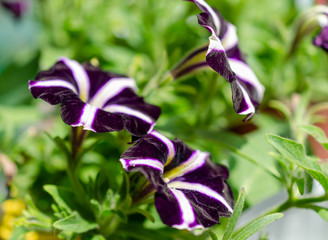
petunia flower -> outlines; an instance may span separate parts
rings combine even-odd
[[[327,52],[328,52],[328,26],[324,27],[318,35],[314,38],[313,43],[316,46],[320,47]]]
[[[291,48],[289,52],[289,57],[294,53],[302,39],[310,33],[311,33],[319,27],[321,28],[321,32],[313,39],[313,45],[320,47],[328,53],[328,7],[325,5],[317,5],[310,8],[306,11],[297,19],[296,23],[294,39],[291,45]]]
[[[0,0],[1,5],[5,8],[9,10],[15,17],[16,18],[18,19],[23,15],[27,8],[27,2],[23,0],[17,1]]]
[[[82,126],[84,130],[89,130],[97,132],[106,132],[119,131],[124,128],[133,135],[138,136],[143,136],[152,130],[160,114],[160,108],[149,104],[145,103],[143,99],[135,94],[137,88],[134,80],[125,76],[108,72],[104,72],[100,68],[93,66],[89,63],[80,64],[76,61],[63,57],[49,70],[40,72],[34,80],[29,80],[29,88],[34,98],[40,98],[53,105],[57,104],[61,104],[61,117],[65,123],[74,127]]]
[[[188,55],[184,61],[175,68],[172,73],[175,78],[194,70],[208,66],[225,78],[231,85],[233,105],[236,112],[243,115],[248,115],[245,120],[251,118],[262,100],[264,92],[264,88],[252,70],[245,61],[241,52],[238,46],[238,39],[235,26],[223,19],[221,15],[216,9],[211,7],[203,0],[185,0],[195,3],[198,8],[204,12],[198,15],[198,23],[209,31],[210,31],[211,35],[209,38],[209,46],[207,47],[200,48]],[[198,57],[205,55],[205,58],[199,61]]]
[[[219,217],[229,217],[233,211],[234,202],[232,193],[230,188],[226,181],[229,175],[227,168],[223,166],[215,164],[211,162],[209,153],[193,150],[178,139],[173,141],[153,130],[151,133],[136,141],[136,144],[123,153],[120,160],[124,168],[128,171],[138,171],[145,175],[155,192],[155,206],[163,223],[175,228],[193,230],[193,229],[209,227],[215,224],[219,223]]]

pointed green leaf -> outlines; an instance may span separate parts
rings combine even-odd
[[[323,219],[326,221],[328,221],[328,209],[323,208],[319,210],[318,211],[318,215]]]
[[[67,146],[66,145],[65,140],[64,140],[61,138],[57,136],[56,137],[52,137],[49,133],[46,132],[45,134],[53,141],[60,151],[61,150],[65,155],[65,156],[69,158],[70,156],[70,152]]]
[[[81,233],[86,232],[90,230],[94,229],[98,227],[98,224],[94,222],[90,222],[84,219],[80,216],[78,212],[74,211],[67,217],[63,219],[57,220],[59,221],[54,222],[53,226],[58,229],[60,230],[72,232],[77,233]]]
[[[312,125],[303,125],[305,126],[300,126],[300,129],[305,132],[312,136],[314,138],[328,150],[328,140],[323,130],[320,128],[316,126]]]
[[[245,194],[245,190],[246,189],[242,188],[237,199],[234,209],[233,213],[229,219],[229,220],[225,228],[224,233],[222,240],[228,240],[232,234],[238,220],[238,219],[242,212],[243,206],[244,208]]]
[[[247,239],[254,234],[267,225],[278,219],[282,217],[284,215],[281,213],[276,213],[268,215],[267,215],[261,218],[255,220],[251,222],[238,231],[233,234],[233,240],[245,240]]]
[[[74,197],[73,193],[69,190],[64,188],[53,185],[44,185],[44,190],[50,194],[58,206],[64,209],[69,213],[73,212],[72,211],[72,207],[71,204],[73,203],[72,200]]]
[[[285,117],[290,119],[291,115],[292,115],[290,110],[288,106],[284,103],[280,101],[276,100],[272,100],[269,102],[269,106],[281,112]]]
[[[298,165],[304,169],[323,186],[326,191],[328,191],[328,178],[322,171],[318,163],[313,159],[305,156],[304,150],[302,145],[294,141],[279,136],[268,134],[265,137],[267,142],[274,146],[283,156],[291,162]]]
[[[151,213],[145,210],[138,208],[134,209],[132,209],[134,210],[129,213],[134,213],[134,212],[142,214],[144,216],[153,223],[155,222],[155,220]]]
[[[305,179],[303,178],[295,178],[297,186],[298,186],[299,191],[301,195],[303,195],[305,190]]]

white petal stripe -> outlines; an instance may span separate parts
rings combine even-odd
[[[114,105],[109,105],[104,108],[104,110],[109,112],[116,113],[121,113],[136,117],[150,124],[153,124],[154,122],[154,120],[152,119],[147,115],[141,112],[130,108],[125,106],[120,105],[116,105],[112,104]]]
[[[249,83],[253,86],[254,86],[258,94],[260,99],[264,98],[263,97],[264,91],[265,90],[264,86],[260,83],[258,79],[252,70],[248,65],[243,62],[236,59],[228,58],[229,63],[231,68],[235,73],[235,74],[243,80],[247,81]]]
[[[247,109],[242,112],[238,112],[240,113],[238,114],[245,115],[252,113],[255,113],[255,108],[248,94],[244,88],[245,87],[242,87],[240,83],[237,80],[237,83],[241,90],[245,101],[246,101],[247,107]]]
[[[168,157],[166,162],[165,165],[168,165],[173,159],[175,155],[175,148],[173,142],[169,139],[164,136],[158,132],[157,131],[153,131],[149,134],[155,137],[161,141],[167,146],[168,152]]]
[[[126,169],[131,166],[133,167],[138,166],[145,166],[150,167],[152,168],[160,171],[163,172],[164,166],[159,160],[155,159],[148,158],[142,159],[131,159],[133,160],[127,159],[123,159],[123,157],[120,161],[124,169]]]
[[[82,114],[78,123],[79,124],[71,125],[72,126],[83,126],[83,129],[86,130],[90,130],[94,131],[92,128],[92,124],[95,118],[96,114],[98,110],[98,108],[94,106],[89,105],[91,104],[86,104],[83,109]]]
[[[237,46],[238,42],[237,32],[236,31],[236,27],[230,23],[228,23],[227,26],[227,30],[221,40],[223,46],[225,50],[226,51],[227,51],[232,48],[236,46]]]
[[[172,227],[179,229],[186,229],[191,230],[195,228],[195,227],[190,228],[190,225],[194,223],[196,219],[193,209],[190,203],[187,198],[182,191],[177,190],[173,189],[170,189],[170,190],[178,202],[181,213],[182,222],[179,224],[173,225]],[[197,228],[202,228],[202,226],[201,225],[197,225],[196,224]]]
[[[90,82],[89,78],[85,70],[82,66],[82,65],[77,62],[77,61],[69,59],[65,57],[63,57],[59,59],[59,60],[63,61],[66,66],[70,69],[75,80],[78,86],[79,90],[79,95],[82,101],[86,102],[90,99],[88,99],[89,96]]]
[[[77,89],[70,83],[64,80],[56,79],[52,80],[48,80],[35,82],[31,85],[30,84],[29,89],[33,88],[34,87],[59,87],[66,88],[72,91],[77,94]]]
[[[180,189],[196,191],[209,197],[215,199],[220,202],[221,202],[232,214],[233,210],[231,207],[221,195],[210,188],[202,184],[196,183],[191,183],[179,181],[174,181],[169,183],[168,184],[169,188],[172,189]]]
[[[111,79],[99,89],[89,102],[91,105],[96,106],[100,108],[103,108],[106,102],[118,94],[124,89],[127,88],[131,88],[135,91],[137,91],[137,87],[135,82],[134,79],[130,78],[114,78],[112,79]]]
[[[206,55],[207,55],[213,50],[225,52],[224,47],[223,47],[221,42],[219,38],[214,35],[211,35],[209,38],[210,44],[209,42],[208,50]]]

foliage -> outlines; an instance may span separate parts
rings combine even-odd
[[[208,33],[197,24],[196,14],[200,11],[187,2],[178,0],[125,0],[117,1],[95,0],[91,1],[73,0],[39,0],[30,2],[28,12],[19,20],[13,18],[4,9],[0,9],[0,127],[0,154],[6,154],[16,165],[19,171],[10,181],[11,198],[24,198],[27,208],[17,220],[13,236],[22,236],[32,232],[47,233],[65,239],[90,239],[94,240],[111,239],[181,239],[246,239],[270,223],[282,217],[281,212],[293,207],[311,209],[324,220],[328,221],[328,210],[317,203],[328,201],[328,184],[327,163],[319,159],[308,140],[310,135],[327,150],[328,141],[323,131],[315,124],[323,119],[319,112],[327,108],[327,53],[312,45],[310,35],[302,38],[297,47],[292,46],[295,30],[295,22],[304,10],[298,8],[293,0],[207,1],[221,11],[224,17],[237,26],[240,46],[248,62],[266,89],[264,97],[257,114],[247,123],[233,111],[230,85],[210,69],[202,70],[175,80],[167,74],[172,69],[192,50],[208,43]],[[140,94],[147,102],[161,107],[162,114],[157,122],[156,129],[172,139],[179,138],[195,149],[210,152],[214,162],[226,165],[230,173],[229,183],[237,199],[231,218],[220,218],[221,225],[200,231],[184,231],[171,228],[162,223],[150,198],[137,205],[133,200],[134,194],[144,185],[145,179],[140,173],[126,173],[118,160],[133,139],[126,131],[111,133],[97,133],[89,132],[76,158],[78,164],[70,169],[72,152],[70,127],[62,122],[57,108],[31,97],[27,81],[34,78],[38,71],[48,69],[62,55],[81,62],[90,61],[105,70],[124,74],[136,79]],[[243,210],[249,209],[280,191],[288,191],[288,200],[244,226],[238,225],[237,221]],[[311,196],[313,180],[319,182],[325,191],[319,196]],[[5,175],[0,170],[0,185]],[[5,197],[0,191],[0,201],[4,201]]]

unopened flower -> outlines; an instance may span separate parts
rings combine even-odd
[[[93,66],[89,63],[79,64],[78,62],[62,57],[50,70],[40,72],[34,80],[29,81],[29,88],[34,98],[41,98],[52,105],[61,104],[61,117],[65,123],[74,127],[82,126],[84,130],[89,130],[97,132],[106,132],[119,131],[125,128],[127,131],[136,136],[143,136],[152,130],[154,125],[160,114],[160,108],[144,102],[143,98],[136,96],[135,91],[137,88],[134,80],[125,76],[108,72],[104,72],[100,68]]]
[[[235,26],[223,19],[222,15],[214,8],[210,7],[204,0],[186,0],[195,3],[198,8],[204,12],[198,15],[198,23],[211,32],[209,46],[204,48],[200,48],[193,52],[180,64],[172,72],[173,76],[178,77],[196,69],[208,66],[218,73],[223,77],[231,84],[233,104],[236,112],[243,115],[247,115],[246,120],[252,117],[260,103],[263,97],[264,91],[263,85],[261,84],[252,70],[245,61],[238,46],[238,39]],[[205,55],[204,60],[197,60],[201,56]]]
[[[219,217],[229,217],[233,211],[234,202],[232,193],[230,188],[226,181],[229,175],[228,168],[211,162],[209,153],[193,150],[178,139],[173,141],[153,130],[151,133],[138,140],[136,144],[123,153],[120,160],[124,168],[128,171],[138,171],[145,175],[155,192],[155,205],[162,221],[169,226],[180,229],[186,229],[190,230],[200,228],[209,227],[215,224],[219,223]]]

